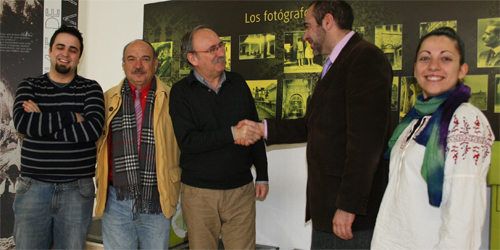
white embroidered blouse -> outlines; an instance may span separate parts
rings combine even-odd
[[[481,242],[481,231],[484,225],[486,209],[486,179],[491,158],[491,150],[494,138],[491,126],[481,111],[469,103],[465,103],[457,108],[450,122],[447,140],[443,193],[442,203],[440,207],[431,206],[428,200],[427,185],[420,173],[425,151],[425,147],[416,143],[414,139],[428,123],[430,116],[424,117],[420,125],[414,128],[418,120],[414,120],[399,137],[391,153],[390,164],[389,183],[383,198],[372,241],[372,249],[479,249]],[[406,139],[411,135],[411,140]],[[412,134],[413,129],[417,130]]]

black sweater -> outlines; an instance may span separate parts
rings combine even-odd
[[[21,167],[22,175],[47,182],[67,182],[82,178],[90,178],[94,176],[96,160],[96,148],[95,143],[101,134],[104,122],[104,102],[102,89],[97,82],[75,75],[74,80],[60,88],[50,81],[48,73],[36,78],[27,78],[19,84],[13,109],[14,125],[19,133],[24,135],[21,152]],[[23,101],[33,100],[40,107],[41,113],[26,113],[22,107]],[[78,123],[75,113],[82,115],[86,120]]]
[[[173,122],[174,130],[181,151],[180,166],[182,170],[181,181],[185,184],[199,188],[216,189],[231,189],[243,186],[252,181],[251,166],[255,165],[257,176],[256,181],[268,181],[267,168],[267,157],[263,140],[259,140],[256,144],[248,147],[235,145],[230,126],[236,126],[239,121],[245,119],[258,121],[258,116],[253,98],[249,88],[242,76],[236,73],[226,72],[226,80],[223,84],[218,94],[198,81],[192,72],[188,76],[173,85],[170,97],[170,114]]]

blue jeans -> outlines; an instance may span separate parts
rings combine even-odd
[[[52,249],[84,249],[87,235],[89,231],[92,218],[92,213],[94,201],[95,189],[92,178],[86,178],[67,183],[51,183],[38,181],[28,177],[20,177],[16,186],[16,194],[13,206],[15,218],[14,231],[14,240],[16,245],[16,249],[48,249],[53,241]]]
[[[371,242],[373,234],[373,229],[358,231],[353,231],[353,238],[349,240],[344,240],[340,238],[333,233],[321,231],[316,229],[313,226],[312,232],[312,236],[311,249],[322,249],[320,250],[329,249],[370,249]]]
[[[142,249],[168,249],[170,233],[170,219],[167,219],[163,213],[157,214],[140,214],[132,210],[135,200],[117,200],[115,187],[109,186],[108,197],[104,213],[102,217],[102,229],[104,249],[138,249],[139,246]]]

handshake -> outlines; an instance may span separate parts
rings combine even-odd
[[[235,140],[234,143],[238,145],[249,146],[253,144],[259,140],[264,136],[265,131],[265,127],[262,122],[258,123],[250,120],[245,119],[245,120],[240,121],[237,125],[233,127],[233,131]]]

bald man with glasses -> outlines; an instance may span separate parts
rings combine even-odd
[[[264,144],[259,130],[244,126],[240,128],[235,127],[241,119],[259,120],[251,91],[242,76],[236,73],[225,71],[225,53],[224,44],[214,31],[204,26],[198,26],[183,36],[181,43],[181,52],[184,60],[188,62],[192,69],[188,76],[173,85],[170,100],[170,112],[176,137],[181,151],[180,166],[182,170],[181,204],[188,231],[190,249],[218,249],[219,236],[221,236],[225,249],[255,249],[255,198],[266,198],[268,190],[267,159]],[[242,138],[255,143],[251,145],[238,145],[233,142]],[[251,170],[252,165],[255,166],[257,176],[255,186]]]

